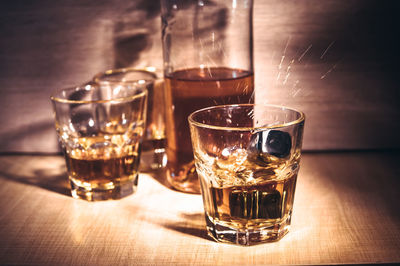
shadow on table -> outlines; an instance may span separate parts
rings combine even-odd
[[[71,196],[70,187],[68,183],[68,177],[64,166],[60,164],[59,166],[54,167],[54,162],[49,162],[41,166],[42,163],[36,162],[39,165],[32,163],[28,166],[24,165],[24,160],[20,157],[10,158],[13,160],[14,168],[16,164],[21,164],[21,168],[23,173],[17,174],[6,171],[9,170],[5,167],[1,167],[0,174],[0,179],[4,179],[28,185],[31,185],[67,196]]]
[[[162,223],[161,225],[166,228],[177,232],[190,235],[208,240],[213,241],[213,239],[208,235],[205,224],[204,223],[204,215],[199,213],[194,213],[196,214],[181,214],[181,216],[184,220],[185,221],[178,222]]]
[[[164,222],[157,222],[159,225],[171,230],[181,233],[190,235],[208,240],[214,241],[209,237],[207,232],[203,213],[190,213],[192,214],[184,213],[180,213],[181,221],[177,222],[178,221]],[[151,176],[151,177],[162,185],[169,189],[178,193],[183,193],[176,190],[168,183],[166,175],[166,169],[164,168],[156,170],[148,172],[145,173]]]

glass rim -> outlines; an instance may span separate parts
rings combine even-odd
[[[203,108],[195,111],[191,113],[188,117],[189,124],[194,125],[198,127],[212,129],[216,130],[235,131],[245,131],[264,130],[280,128],[286,127],[294,125],[299,124],[305,121],[305,114],[299,110],[289,107],[279,105],[267,104],[259,104],[253,103],[255,104],[234,104],[220,105]],[[229,107],[244,107],[246,106],[260,106],[271,107],[283,110],[288,110],[296,113],[300,115],[299,118],[293,120],[289,122],[266,126],[259,126],[245,127],[237,126],[239,127],[227,126],[222,126],[212,125],[196,121],[192,118],[197,114],[207,111],[215,109],[221,109]]]
[[[141,98],[147,96],[147,89],[143,88],[137,88],[138,91],[141,91],[137,94],[131,95],[132,96],[119,97],[111,99],[91,100],[75,100],[65,99],[60,97],[54,96],[64,91],[79,91],[84,90],[88,91],[92,88],[98,88],[89,83],[89,84],[82,86],[71,87],[59,89],[54,91],[53,92],[50,97],[50,100],[56,103],[77,104],[92,104],[99,103],[120,102],[124,102],[132,100]]]
[[[97,73],[93,78],[92,81],[96,83],[108,83],[112,84],[121,83],[132,83],[136,82],[140,80],[144,80],[147,83],[153,82],[157,80],[157,74],[153,72],[146,69],[136,68],[118,68],[116,69],[111,69],[101,72]],[[151,79],[144,78],[142,79],[131,79],[118,81],[108,80],[102,80],[101,77],[106,77],[115,74],[121,74],[128,73],[130,72],[136,72],[148,74],[151,76]]]

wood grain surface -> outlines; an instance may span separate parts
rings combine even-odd
[[[400,153],[388,153],[366,152],[362,153],[307,153],[303,155],[296,193],[292,226],[291,231],[281,241],[249,247],[242,247],[214,242],[206,234],[201,196],[179,193],[164,186],[160,175],[141,174],[137,193],[121,200],[102,202],[87,202],[69,197],[63,158],[59,156],[0,156],[0,264],[9,265],[185,265],[193,264],[206,265],[321,264],[400,263],[400,221],[398,201],[399,197]]]
[[[399,42],[398,33],[400,1],[359,0],[340,1],[332,0],[254,0],[254,54],[256,86],[256,101],[287,105],[303,110],[307,117],[304,139],[304,148],[310,150],[326,150],[400,148],[398,133],[400,129],[400,91],[398,83]],[[54,89],[80,84],[92,78],[95,73],[111,68],[131,66],[136,67],[152,66],[157,68],[157,73],[162,75],[161,26],[159,0],[113,0],[105,1],[89,0],[81,1],[22,0],[0,2],[0,140],[0,152],[58,152],[49,96]]]

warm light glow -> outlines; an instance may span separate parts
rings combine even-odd
[[[230,155],[230,153],[229,149],[225,148],[221,153],[222,155],[226,157]]]
[[[155,72],[156,70],[156,68],[152,66],[147,67],[146,68],[145,67],[146,71]]]
[[[237,1],[235,0],[233,0],[232,5],[233,8],[236,8],[237,6]]]
[[[119,94],[121,90],[121,86],[118,86],[113,89],[113,93],[114,95],[118,95]]]

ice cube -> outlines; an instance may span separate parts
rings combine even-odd
[[[235,147],[229,147],[231,148],[226,148],[221,152],[221,156],[216,161],[217,166],[221,169],[228,169],[235,172],[239,171],[243,169],[243,164],[246,160],[247,156],[247,151],[244,149],[239,148]]]
[[[281,158],[287,157],[290,153],[291,147],[292,147],[291,138],[290,134],[286,132],[277,130],[270,130],[268,135],[267,137],[266,144],[267,152],[272,155]]]
[[[254,133],[251,138],[250,144],[247,150],[249,154],[249,158],[257,162],[262,163],[269,163],[268,156],[269,155],[280,158],[284,158],[288,156],[292,147],[291,138],[290,134],[286,132],[277,130],[266,130]]]

